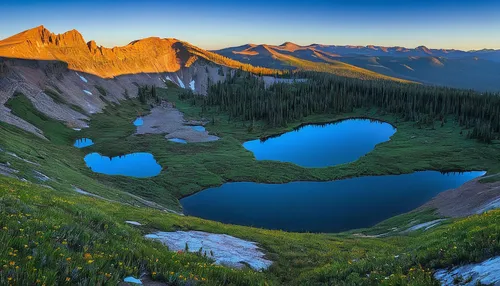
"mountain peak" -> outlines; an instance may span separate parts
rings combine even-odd
[[[17,43],[26,42],[34,44],[36,43],[40,45],[53,45],[65,47],[71,46],[82,45],[86,45],[82,35],[78,31],[74,29],[66,32],[62,34],[55,34],[51,32],[46,28],[42,25],[26,30],[22,32],[4,40],[1,42],[8,43]]]
[[[293,52],[294,51],[298,49],[303,48],[301,46],[296,44],[292,42],[288,42],[288,41],[280,45],[279,47],[283,48],[285,50]]]
[[[432,54],[431,50],[425,46],[421,45],[420,47],[419,45],[416,49],[428,54]]]

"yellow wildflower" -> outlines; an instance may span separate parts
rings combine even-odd
[[[71,278],[70,277],[66,277],[65,281],[67,282],[71,281]]]

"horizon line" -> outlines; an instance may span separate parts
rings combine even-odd
[[[382,45],[368,44],[364,45],[346,44],[329,44],[314,42],[310,44],[302,45],[292,41],[286,41],[280,44],[260,43],[259,44],[248,42],[242,44],[226,46],[216,49],[211,49],[196,45],[197,46],[204,49],[208,51],[215,51],[224,49],[237,47],[247,45],[252,45],[259,46],[263,45],[272,46],[280,46],[288,43],[296,45],[300,47],[307,47],[315,45],[333,46],[342,47],[360,47],[367,48],[371,46],[378,48],[397,48],[416,49],[421,47],[426,48],[432,50],[439,50],[458,51],[465,52],[490,51],[500,51],[500,47],[498,48],[491,48],[469,49],[470,50],[455,48],[445,48],[441,47],[439,48],[429,47],[425,45],[420,45],[413,47],[406,46],[402,45],[388,45],[390,46]],[[61,33],[55,33],[53,32],[42,24],[37,26],[27,29],[1,39],[0,38],[0,42],[9,38],[13,36],[27,31],[32,30],[39,28],[43,28],[56,35],[60,35],[71,31],[75,31],[79,33],[82,37],[86,43],[93,41],[97,44],[97,41],[93,39],[89,40],[85,40],[84,35],[78,30],[74,28]],[[132,40],[125,44],[108,46],[100,45],[98,46],[110,49],[124,47],[133,43],[134,42],[151,38],[168,39],[174,39],[183,42],[187,42],[191,44],[190,42],[173,37],[166,37],[156,36],[147,36],[137,39]],[[217,42],[216,40],[213,42]]]

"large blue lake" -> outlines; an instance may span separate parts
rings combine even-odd
[[[288,132],[276,137],[270,138],[264,141],[260,140],[246,141],[243,145],[246,149],[253,152],[257,160],[272,160],[295,163],[295,164],[306,167],[323,167],[336,165],[351,162],[368,153],[378,144],[389,140],[396,130],[392,125],[383,122],[366,119],[350,119],[333,123],[317,125],[318,124],[307,125],[294,131]]]
[[[141,178],[152,177],[157,175],[161,172],[162,168],[156,161],[151,153],[135,153],[114,157],[103,156],[97,153],[90,153],[83,158],[87,166],[94,172],[110,175],[120,175]]]
[[[180,200],[185,214],[226,223],[292,231],[325,232],[335,232],[358,228],[369,227],[390,217],[410,211],[420,206],[441,192],[461,185],[465,182],[484,174],[483,172],[449,173],[445,174],[433,171],[426,171],[402,175],[374,176],[363,177],[327,182],[295,182],[284,184],[263,184],[247,182],[227,183],[219,187],[208,189]]]

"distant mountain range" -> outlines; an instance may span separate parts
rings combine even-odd
[[[276,74],[278,71],[268,68],[261,68],[257,63],[244,63],[195,46],[183,41],[171,38],[165,38],[151,37],[134,41],[123,47],[108,48],[97,45],[95,41],[85,42],[82,35],[78,31],[73,30],[60,34],[53,34],[42,25],[22,32],[6,39],[0,41],[0,57],[21,59],[61,61],[67,63],[69,69],[96,75],[105,78],[110,78],[127,74],[176,72],[188,68],[195,62],[201,65],[208,64],[230,68],[248,70],[258,74]],[[338,65],[330,65],[323,67],[317,64],[309,67],[303,64],[301,68],[308,70],[316,70],[327,71],[339,75],[367,79],[378,79],[401,80],[376,73],[368,70],[355,67],[342,63]]]
[[[259,74],[271,75],[282,69],[293,69],[326,72],[342,76],[366,79],[382,79],[400,81],[411,81],[430,84],[489,91],[500,91],[500,50],[461,51],[457,50],[432,49],[422,46],[415,48],[371,46],[341,46],[314,44],[307,46],[301,46],[287,41],[281,45],[258,45],[250,44],[213,51],[208,51],[177,39],[152,37],[134,41],[123,47],[106,48],[98,45],[93,41],[86,42],[78,31],[72,30],[62,34],[53,34],[42,25],[0,41],[0,57],[8,58],[65,62],[70,70],[88,73],[104,78],[111,78],[122,75],[148,73],[173,73],[189,69],[191,74],[200,73],[191,67],[195,62],[198,67],[209,65],[235,69],[244,69]],[[217,74],[209,77],[217,78]]]
[[[281,45],[258,45],[250,44],[213,51],[241,62],[272,68],[300,68],[304,61],[317,65],[322,64],[338,65],[341,63],[348,64],[388,76],[406,79],[423,83],[481,90],[500,90],[500,50],[489,50],[469,51],[438,49],[429,49],[423,45],[412,49],[401,47],[363,46],[344,46],[313,44],[308,46],[301,46],[290,42],[286,42]]]

